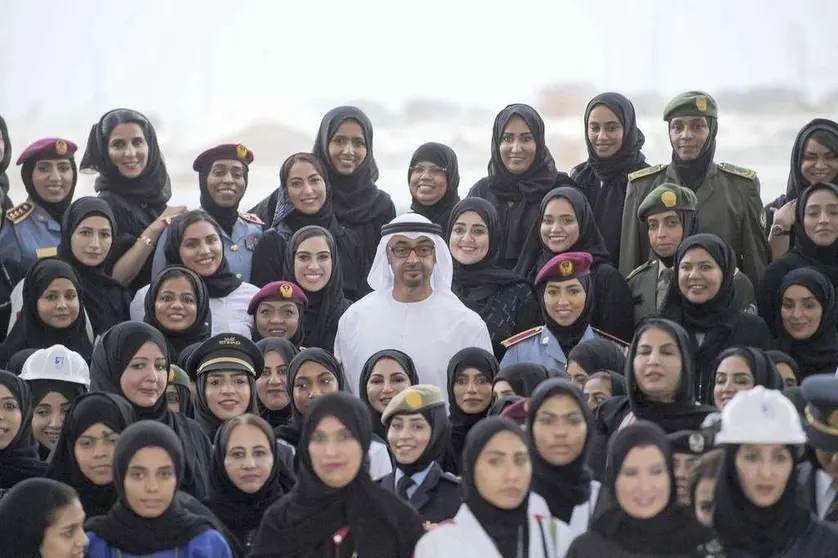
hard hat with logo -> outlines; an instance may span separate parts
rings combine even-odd
[[[715,444],[778,444],[790,445],[806,444],[807,438],[802,428],[799,414],[794,406],[780,391],[768,390],[760,385],[752,389],[737,393],[722,411],[722,428],[715,438]]]
[[[20,378],[27,381],[36,380],[56,380],[83,385],[89,388],[90,384],[90,375],[88,365],[80,354],[69,349],[59,344],[47,348],[38,350],[28,357],[23,366]]]

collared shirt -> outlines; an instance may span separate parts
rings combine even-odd
[[[408,498],[411,498],[418,488],[424,481],[427,477],[434,463],[433,460],[425,469],[411,475],[413,483],[406,491]],[[398,487],[398,484],[401,478],[405,476],[404,472],[400,468],[396,468],[395,471],[394,482],[394,486]]]
[[[567,366],[567,358],[560,344],[547,327],[543,327],[540,333],[517,343],[509,347],[500,364],[501,368],[520,362],[531,362],[543,365],[548,368],[564,372]],[[589,325],[580,340],[581,342],[598,337]]]
[[[836,496],[836,491],[832,479],[827,473],[820,469],[815,472],[815,483],[816,509],[818,518],[823,519],[828,509]]]

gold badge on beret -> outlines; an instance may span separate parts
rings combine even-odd
[[[422,397],[420,394],[414,391],[406,394],[404,400],[405,404],[412,409],[417,409],[421,407],[423,402]]]
[[[292,297],[293,293],[293,290],[291,286],[286,284],[287,285],[281,285],[280,288],[280,293],[282,297],[287,299]]]
[[[696,107],[699,111],[704,112],[707,110],[707,99],[705,96],[701,95],[702,96],[697,96],[695,101],[696,105]]]
[[[68,148],[67,143],[63,140],[57,140],[55,144],[55,150],[57,154],[62,156],[66,154],[68,150]]]
[[[242,160],[246,159],[246,158],[248,154],[248,150],[244,145],[240,144],[239,143],[236,147],[236,149],[237,157]]]
[[[176,373],[174,369],[172,368],[171,367],[169,372],[168,379],[168,383],[173,383],[176,379]]]
[[[232,337],[226,337],[221,339],[218,343],[220,345],[227,345],[236,346],[241,345],[241,342],[235,337],[230,336]]]
[[[559,265],[559,272],[563,277],[567,277],[572,275],[574,270],[573,263],[569,260],[563,260]]]
[[[666,191],[661,194],[661,201],[666,208],[671,208],[676,206],[677,202],[677,195],[672,191]]]
[[[689,436],[688,442],[690,450],[694,453],[700,453],[704,451],[705,443],[704,437],[701,433],[695,432]]]

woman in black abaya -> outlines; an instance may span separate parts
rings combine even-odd
[[[460,177],[457,156],[451,147],[440,143],[430,142],[418,147],[411,158],[408,170],[408,182],[412,200],[410,208],[412,212],[418,213],[444,229],[449,223],[452,210],[460,200],[458,190]]]
[[[3,405],[0,409],[0,423],[3,427],[3,433],[0,437],[0,498],[10,488],[19,482],[32,477],[43,477],[48,465],[40,460],[38,454],[38,445],[32,434],[31,425],[33,410],[29,389],[24,380],[4,370],[0,370],[0,401]]]

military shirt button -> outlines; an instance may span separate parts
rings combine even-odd
[[[45,219],[43,215],[39,214],[38,213],[37,217],[39,221],[44,221],[44,219]]]
[[[235,244],[232,244],[230,248],[231,252],[237,252],[238,248],[239,247]]]

